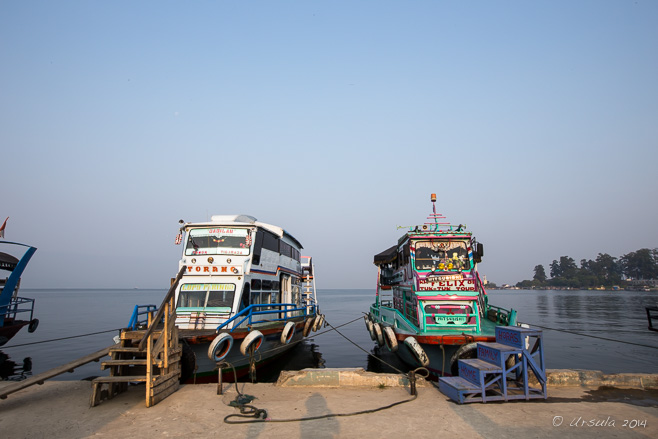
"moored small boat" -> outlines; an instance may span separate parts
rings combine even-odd
[[[462,224],[454,225],[438,221],[446,219],[435,209],[436,195],[432,194],[433,212],[428,218],[429,222],[411,228],[399,239],[397,244],[374,256],[374,263],[378,268],[378,280],[375,300],[366,318],[366,325],[373,340],[397,354],[404,362],[413,367],[425,366],[434,377],[458,375],[458,359],[475,358],[477,350],[476,342],[495,342],[495,326],[516,325],[516,312],[489,305],[483,282],[478,273],[477,266],[484,254],[483,247]]]
[[[34,316],[34,299],[19,297],[20,280],[25,268],[35,252],[36,248],[28,245],[14,242],[0,241],[0,248],[9,252],[0,251],[0,270],[10,272],[9,276],[0,280],[0,346],[4,345],[16,335],[26,325],[30,334],[37,329],[39,321]]]

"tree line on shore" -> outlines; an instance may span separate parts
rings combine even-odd
[[[533,279],[520,281],[515,286],[522,288],[543,288],[548,287],[567,288],[587,288],[610,287],[624,285],[628,280],[658,279],[658,248],[650,249],[644,248],[617,258],[605,253],[601,253],[593,260],[582,259],[579,267],[573,258],[566,256],[561,256],[559,260],[554,260],[550,265],[550,279],[547,275],[543,265],[535,266]]]

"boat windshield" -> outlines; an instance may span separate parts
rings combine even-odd
[[[177,308],[232,308],[235,291],[235,284],[198,284],[183,284],[180,290],[178,299]]]
[[[185,256],[200,255],[249,255],[251,244],[251,236],[248,229],[238,228],[196,228],[188,231],[188,237],[185,250]]]
[[[468,255],[467,243],[463,241],[459,241],[431,239],[432,240],[415,241],[415,266],[417,270],[462,271],[471,269],[470,261]]]

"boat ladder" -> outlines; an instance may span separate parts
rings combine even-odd
[[[439,388],[441,392],[460,404],[473,402],[506,401],[523,399],[527,400],[547,397],[545,364],[541,330],[523,327],[505,326],[497,326],[496,331],[496,343],[477,343],[477,359],[459,359],[459,377],[440,377]]]
[[[127,390],[129,383],[145,382],[146,386],[146,408],[155,405],[178,389],[181,372],[182,347],[180,346],[178,328],[175,324],[176,318],[174,299],[174,291],[184,272],[183,266],[159,309],[148,310],[146,329],[125,328],[121,331],[120,343],[109,348],[110,360],[101,362],[101,370],[109,369],[109,376],[95,378],[92,382],[92,392],[90,404],[93,408],[103,400],[109,399]]]
[[[302,256],[302,280],[303,284],[302,286],[303,290],[302,293],[303,300],[308,309],[307,308],[308,312],[311,312],[310,306],[311,307],[316,304],[314,266],[312,262],[312,258],[309,256]]]

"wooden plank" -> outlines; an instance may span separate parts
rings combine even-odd
[[[143,375],[140,376],[136,375],[134,376],[128,375],[124,376],[113,376],[99,377],[95,378],[92,382],[97,383],[95,382],[102,383],[114,383],[135,382],[147,382],[147,377]]]
[[[110,360],[101,362],[101,370],[104,370],[110,367],[115,366],[143,366],[147,364],[146,359],[114,359]]]
[[[174,386],[178,386],[179,384],[179,379],[174,376],[169,379],[160,383],[156,386],[154,386],[151,390],[151,396],[155,396],[165,391],[171,387]]]
[[[175,379],[179,379],[180,374],[179,370],[176,370],[164,375],[159,376],[153,379],[152,380],[152,387],[155,387],[159,385],[168,380],[175,378]]]
[[[173,383],[174,384],[167,388],[163,391],[157,394],[152,396],[150,400],[152,406],[153,405],[154,405],[161,401],[173,393],[177,390],[178,390],[179,386],[178,380],[172,380]]]
[[[0,399],[6,399],[9,394],[13,393],[36,384],[42,384],[46,380],[62,374],[66,372],[71,372],[76,368],[93,361],[97,361],[103,357],[109,355],[110,349],[116,345],[112,345],[103,349],[70,362],[62,366],[57,367],[50,370],[31,377],[25,380],[10,384],[4,387],[0,388]]]

